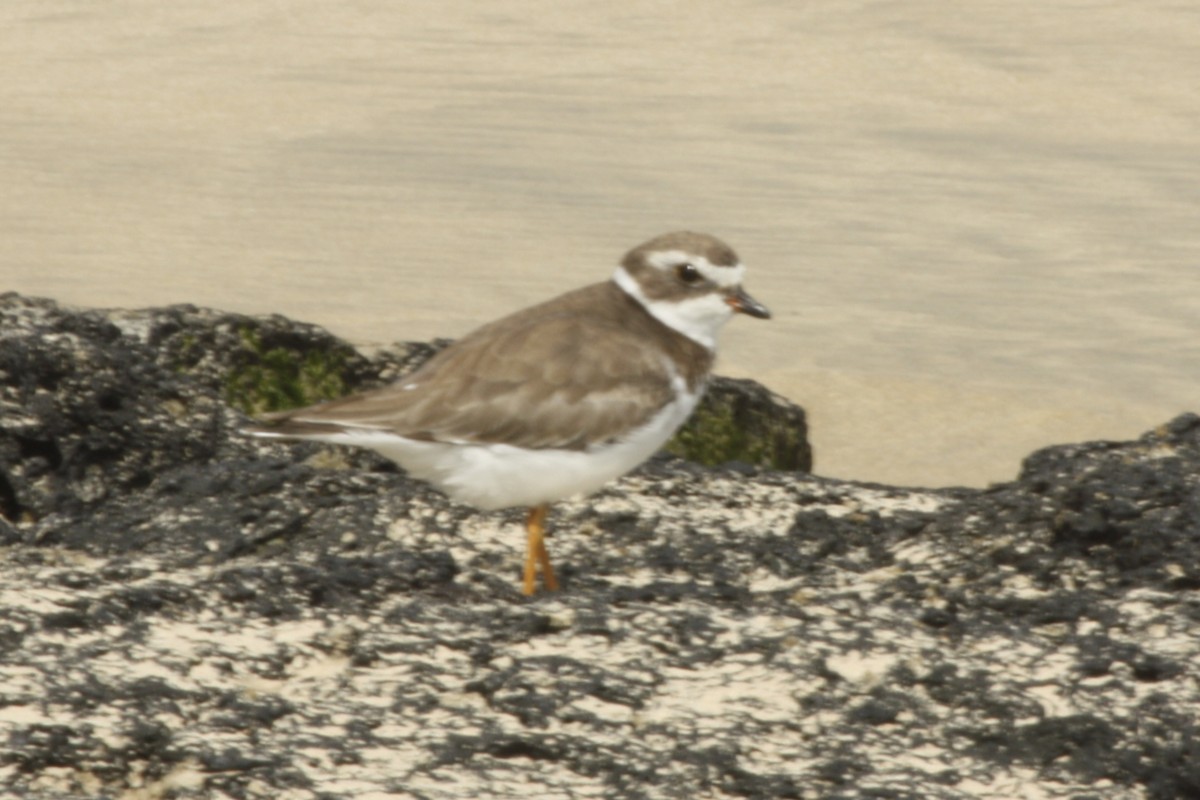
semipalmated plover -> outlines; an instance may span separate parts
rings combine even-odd
[[[714,360],[717,332],[737,312],[766,319],[770,312],[741,288],[745,270],[734,251],[714,236],[691,232],[673,232],[652,239],[627,253],[609,281],[581,288],[487,324],[438,353],[420,368],[389,386],[306,408],[267,415],[249,434],[279,439],[314,440],[372,448],[456,500],[483,510],[528,507],[523,593],[534,594],[539,565],[546,590],[558,588],[542,536],[549,502],[592,491],[635,468],[658,450],[691,414],[704,390]]]

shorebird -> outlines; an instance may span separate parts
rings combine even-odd
[[[658,236],[627,252],[610,280],[581,288],[486,324],[438,353],[420,368],[391,385],[314,406],[267,415],[248,433],[273,439],[312,440],[371,448],[399,464],[412,476],[427,481],[454,500],[485,510],[526,507],[527,546],[522,591],[534,595],[539,568],[545,590],[559,588],[543,538],[549,503],[571,496],[589,493],[638,466],[656,452],[690,416],[705,388],[715,357],[717,332],[737,312],[766,320],[771,313],[742,289],[745,268],[733,250],[712,235],[682,231]]]

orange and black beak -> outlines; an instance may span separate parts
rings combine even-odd
[[[770,311],[763,305],[753,298],[740,287],[726,294],[725,302],[737,312],[743,313],[761,319],[769,319],[771,315]]]

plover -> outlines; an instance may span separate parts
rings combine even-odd
[[[745,270],[732,248],[709,234],[681,231],[656,237],[627,252],[609,281],[588,286],[493,321],[447,347],[414,372],[385,387],[301,409],[267,415],[248,434],[276,439],[313,440],[371,448],[402,466],[411,476],[427,481],[454,500],[485,510],[526,507],[527,546],[522,592],[534,594],[539,566],[546,590],[559,588],[543,538],[549,503],[575,495],[589,493],[638,466],[656,452],[691,414],[704,390],[714,361],[717,333],[736,311],[766,320],[771,313],[741,288]]]

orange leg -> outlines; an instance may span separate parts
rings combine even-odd
[[[548,504],[542,504],[529,510],[526,520],[527,536],[527,551],[522,592],[528,597],[536,593],[536,579],[538,568],[541,568],[543,587],[550,592],[559,589],[544,541],[544,525],[548,510]]]

